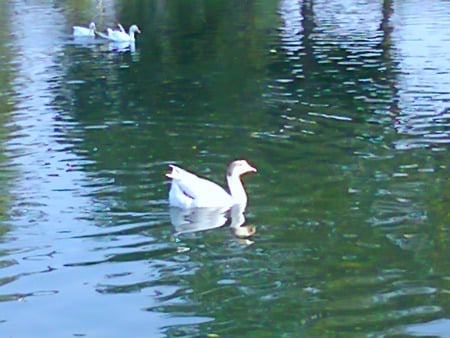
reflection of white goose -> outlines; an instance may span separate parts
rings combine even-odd
[[[183,209],[172,207],[170,210],[170,218],[176,234],[177,235],[185,233],[190,233],[208,230],[220,227],[226,223],[227,219],[225,216],[226,209],[220,208],[201,208]]]
[[[133,25],[129,28],[129,32],[127,33],[124,29],[122,25],[118,24],[119,30],[114,30],[110,28],[107,28],[106,33],[98,32],[96,32],[99,37],[112,41],[121,42],[126,42],[135,41],[135,33],[141,33],[141,32],[137,25]]]
[[[246,221],[245,214],[244,216],[245,206],[238,204],[232,206],[230,213],[231,219],[230,227],[233,233],[236,237],[243,238],[247,238],[255,234],[256,230],[254,226],[248,225],[244,225]]]
[[[175,231],[175,235],[204,231],[222,227],[226,222],[227,208],[198,208],[184,209],[173,207],[170,210],[170,219]],[[230,213],[230,228],[235,236],[239,238],[247,238],[251,236],[255,233],[255,226],[245,226],[244,224],[246,220],[245,218],[243,206],[237,204],[232,206]]]
[[[108,50],[114,52],[129,52],[134,53],[135,51],[135,42],[133,41],[125,42],[127,41],[122,42],[110,41],[108,45]]]
[[[73,36],[78,37],[93,37],[95,36],[96,26],[94,22],[91,22],[88,28],[80,26],[73,26]]]
[[[226,192],[223,188],[213,182],[197,176],[174,165],[170,165],[171,172],[165,175],[172,179],[171,187],[169,193],[169,202],[170,206],[186,209],[191,208],[216,207],[224,207],[227,209],[236,204],[241,204],[245,210],[247,199],[247,195],[240,179],[241,175],[251,172],[256,172],[256,169],[249,165],[247,161],[243,160],[235,160],[228,166],[227,175],[227,182],[230,193]]]

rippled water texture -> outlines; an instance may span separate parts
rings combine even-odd
[[[74,336],[103,337],[450,337],[449,239],[450,47],[450,7],[448,1],[290,0],[251,1],[0,1],[0,337],[61,337]],[[259,172],[243,178],[250,199],[245,214],[212,210],[181,211],[168,208],[167,164],[174,163],[223,184],[227,162],[245,157]],[[142,31],[135,44],[115,44],[96,39],[74,39],[71,35],[72,25],[87,25],[94,20],[100,30],[119,22],[127,27],[137,23]],[[236,231],[257,231],[247,239]]]

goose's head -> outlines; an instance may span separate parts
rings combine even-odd
[[[134,24],[134,25],[131,26],[129,30],[130,34],[130,35],[134,33],[141,33],[141,32],[138,26]]]
[[[232,162],[231,162],[227,170],[227,176],[229,177],[236,176],[240,176],[247,173],[257,172],[257,169],[253,167],[245,160],[236,160]]]
[[[96,26],[94,22],[92,22],[89,24],[89,28],[91,31],[95,31],[96,30]]]

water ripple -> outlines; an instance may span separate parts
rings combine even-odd
[[[404,14],[410,3],[429,10],[429,3],[394,2],[392,14],[378,2],[361,0],[321,1],[279,1],[277,17],[268,2],[238,2],[245,10],[235,11],[232,5],[225,14],[246,17],[239,31],[229,29],[230,20],[218,20],[227,2],[205,8],[201,4],[157,5],[158,15],[149,19],[139,44],[141,61],[129,54],[110,51],[108,45],[72,43],[66,31],[81,11],[59,10],[71,4],[59,1],[56,7],[43,6],[42,16],[52,12],[56,19],[34,31],[28,24],[41,24],[27,17],[22,28],[16,17],[13,49],[14,60],[5,62],[14,79],[5,91],[8,103],[0,134],[2,153],[0,157],[0,242],[1,246],[0,277],[3,327],[15,333],[31,328],[40,333],[51,326],[53,335],[140,335],[152,324],[156,335],[184,336],[267,336],[288,335],[323,337],[331,335],[362,336],[441,334],[447,323],[448,267],[447,188],[449,121],[448,69],[447,20],[433,25],[427,12]],[[222,183],[226,165],[232,157],[247,157],[257,165],[259,174],[245,179],[250,203],[245,217],[259,229],[250,242],[235,238],[226,227],[176,237],[167,206],[168,180],[164,177],[168,163],[177,163]],[[32,32],[42,33],[42,29],[55,29],[55,35],[39,44]],[[37,6],[26,8],[20,0],[11,2],[22,6],[13,15],[39,13]],[[193,19],[186,25],[176,19],[189,6]],[[415,37],[408,32],[419,33],[422,23],[429,35]],[[57,318],[69,310],[78,309],[75,316]],[[185,29],[196,29],[195,38],[187,37]],[[272,14],[260,18],[253,8]],[[269,34],[258,26],[270,24]],[[162,28],[167,17],[171,27]]]

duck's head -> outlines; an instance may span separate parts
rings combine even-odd
[[[131,35],[132,32],[133,33],[141,33],[141,32],[138,26],[134,24],[134,25],[131,26],[129,30]]]
[[[240,176],[247,173],[252,173],[257,172],[257,169],[253,167],[245,160],[235,160],[229,164],[227,171],[227,176],[231,177],[232,176]]]
[[[89,25],[89,29],[93,31],[97,30],[96,29],[96,26],[94,22],[91,22]]]

